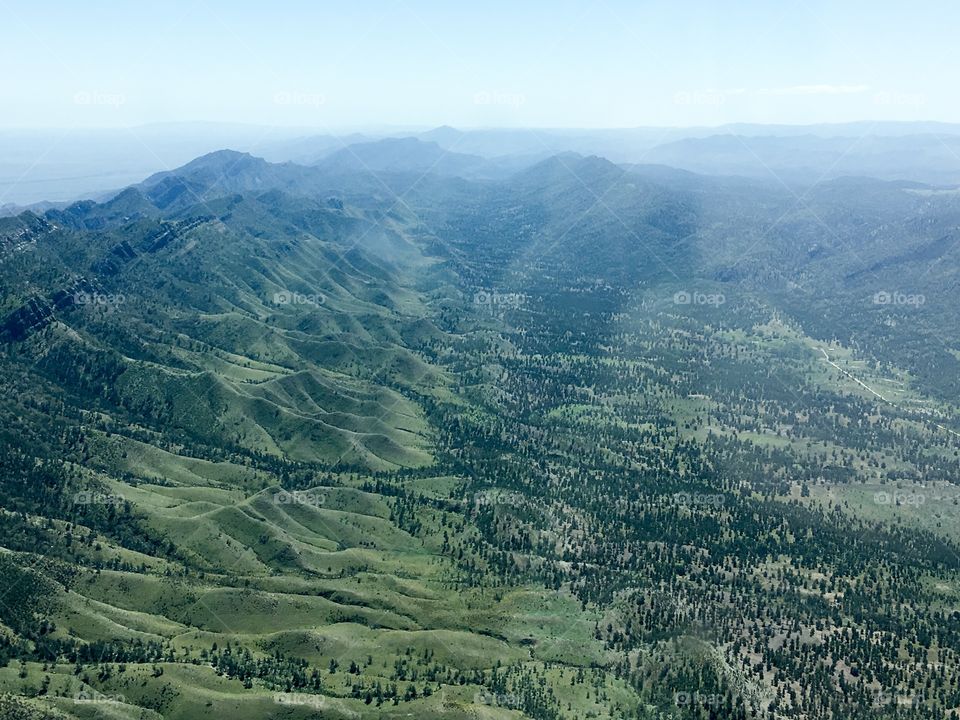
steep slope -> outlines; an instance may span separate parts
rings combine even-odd
[[[221,198],[186,211],[182,220],[142,220],[106,227],[87,243],[74,231],[55,226],[29,256],[6,264],[4,306],[12,308],[3,329],[16,344],[26,372],[38,371],[91,402],[91,392],[111,412],[140,411],[158,428],[180,427],[210,443],[268,453],[284,452],[299,459],[341,458],[345,462],[404,464],[423,462],[429,442],[423,424],[407,400],[381,385],[438,378],[405,345],[404,337],[417,322],[419,299],[397,284],[398,269],[366,255],[363,244],[396,244],[379,224],[307,201],[288,204],[273,196],[268,213],[261,201]],[[70,366],[87,366],[92,376],[76,379]],[[255,230],[246,221],[251,213],[261,218]]]
[[[756,180],[709,178],[658,167],[620,167],[601,158],[563,154],[496,182],[401,172],[334,174],[222,152],[101,203],[2,219],[0,407],[0,659],[0,710],[78,718],[316,717],[784,719],[947,718],[960,707],[960,533],[956,375],[943,371],[956,341],[953,306],[936,300],[956,283],[957,198],[931,187],[840,179],[803,195]],[[892,282],[929,301],[875,303],[871,293]]]

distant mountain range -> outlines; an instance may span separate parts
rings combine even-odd
[[[291,161],[303,165],[330,163],[326,168],[348,170],[365,164],[374,171],[425,171],[476,178],[497,178],[562,151],[602,156],[616,163],[666,164],[703,173],[774,178],[807,184],[820,178],[854,175],[942,184],[960,184],[960,125],[941,123],[860,123],[800,126],[735,124],[713,127],[605,129],[460,129],[444,126],[425,131],[314,134],[304,128],[263,128],[239,125],[174,124],[108,131],[80,131],[65,134],[52,131],[0,132],[0,212],[10,214],[39,202],[56,203],[83,198],[95,199],[139,181],[152,173],[177,167],[206,152],[229,146],[275,162]],[[415,139],[428,145],[424,149],[409,142]]]
[[[675,166],[542,146],[533,130],[512,133],[504,156],[479,152],[497,131],[466,133],[443,128],[421,137],[296,141],[297,162],[238,148],[212,151],[95,199],[0,217],[0,623],[0,717],[33,720],[141,720],[358,718],[620,720],[951,718],[960,703],[960,518],[957,470],[960,430],[960,191],[906,179],[829,176],[851,158],[879,173],[890,159],[875,148],[931,136],[874,137],[844,153],[857,138],[713,136],[665,141],[650,150]],[[918,712],[877,712],[878,685],[891,697],[924,697]],[[676,168],[713,153],[715,174]],[[587,136],[554,132],[547,144],[584,143]]]

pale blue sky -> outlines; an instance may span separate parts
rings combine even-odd
[[[464,126],[619,127],[646,125],[711,125],[735,121],[797,123],[926,119],[960,122],[956,82],[960,62],[954,36],[960,23],[960,2],[942,0],[911,3],[855,0],[759,2],[500,1],[471,3],[406,0],[399,2],[222,2],[218,0],[169,0],[157,2],[0,1],[0,127],[91,127],[194,120],[229,121],[336,129],[377,126]]]

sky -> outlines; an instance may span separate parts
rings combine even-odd
[[[206,121],[317,128],[338,131],[350,128],[425,128],[445,124],[461,127],[616,127],[717,125],[733,121],[799,124],[861,120],[960,120],[955,32],[960,20],[960,2],[942,0],[907,3],[878,0],[701,2],[488,0],[480,3],[423,0],[330,2],[182,0],[158,2],[0,0],[0,128],[127,127],[160,122]]]

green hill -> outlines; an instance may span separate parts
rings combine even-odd
[[[956,195],[921,186],[842,178],[804,196],[754,180],[713,178],[565,153],[493,181],[423,171],[421,154],[365,147],[386,174],[373,178],[340,156],[335,168],[274,164],[232,151],[217,152],[97,203],[0,220],[0,682],[0,717],[91,719],[302,718],[948,718],[960,708],[960,561],[957,478]]]

